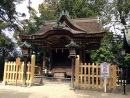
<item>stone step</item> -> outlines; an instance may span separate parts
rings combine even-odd
[[[65,77],[65,73],[54,73],[54,77]]]

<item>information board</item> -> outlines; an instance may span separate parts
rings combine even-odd
[[[102,63],[101,64],[101,77],[105,77],[109,78],[109,63],[104,62]]]

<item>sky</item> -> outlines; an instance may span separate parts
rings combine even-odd
[[[19,17],[20,20],[28,18],[27,19],[29,18],[29,13],[27,8],[28,4],[28,2],[29,0],[24,0],[22,3],[17,5],[16,7],[16,11],[21,13],[25,13],[26,15],[26,17],[21,18],[23,17]],[[31,7],[33,8],[38,12],[38,7],[40,3],[41,5],[41,3],[45,1],[43,0],[30,0],[32,3],[31,2]],[[38,15],[39,15],[40,14],[38,14]]]

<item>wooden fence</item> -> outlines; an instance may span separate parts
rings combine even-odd
[[[4,72],[3,81],[3,82],[8,83],[17,83],[15,84],[19,83],[17,84],[22,84],[23,80],[24,66],[24,62],[23,62],[19,65],[16,64],[16,62],[5,62]],[[32,84],[34,83],[34,77],[35,63],[35,55],[32,55],[31,60],[31,64],[29,61],[27,65],[26,79],[26,83],[29,84],[29,83]]]
[[[75,69],[75,88],[90,88],[103,89],[104,85],[103,87],[104,78],[101,77],[101,65],[99,64],[94,64],[94,63],[92,64],[88,63],[87,65],[86,62],[83,66],[82,62],[80,65],[79,62],[79,56],[76,60]],[[110,76],[111,77],[107,78],[106,85],[107,83],[107,87],[110,91],[112,89],[116,89],[116,67],[115,65],[111,65],[109,66],[110,70],[109,68],[110,72]]]
[[[117,68],[117,84],[119,85],[123,85],[123,69],[118,67]],[[125,80],[126,78],[126,69],[124,70],[125,72],[124,71],[125,74]],[[125,82],[126,84],[126,81]]]

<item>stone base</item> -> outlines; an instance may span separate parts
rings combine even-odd
[[[81,88],[79,86],[75,86],[75,89],[79,90]]]
[[[2,86],[6,86],[7,82],[6,81],[2,81]]]
[[[70,88],[70,90],[75,90],[75,88]]]
[[[125,87],[130,88],[130,84]]]
[[[34,86],[34,83],[29,83],[30,88],[32,86]]]
[[[21,87],[27,87],[27,85],[21,85]]]
[[[113,88],[112,93],[118,93],[118,90],[114,90]]]
[[[40,84],[43,84],[43,80],[44,79],[40,78]]]

